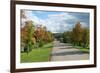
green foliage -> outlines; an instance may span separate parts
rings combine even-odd
[[[22,28],[21,35],[21,43],[24,43],[25,47],[24,45],[25,51],[25,52],[29,53],[32,49],[32,44],[33,46],[32,39],[32,38],[34,34],[34,29],[33,22],[32,21],[28,21],[24,24],[27,24]]]
[[[73,34],[69,31],[65,32],[64,32],[62,36],[63,36],[63,42],[66,43],[70,43],[71,41],[71,34]]]
[[[67,43],[71,43],[77,46],[81,46],[81,47],[89,49],[89,29],[85,27],[83,28],[80,23],[81,22],[77,22],[75,26],[72,31],[68,31],[63,33],[63,42]]]
[[[39,43],[39,47],[41,47],[45,44],[43,40],[41,38],[38,43]]]
[[[83,30],[82,43],[83,43],[82,46],[88,48],[89,48],[89,29],[85,28]]]

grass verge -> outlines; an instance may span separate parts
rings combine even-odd
[[[80,46],[74,46],[72,47],[80,49],[80,51],[87,53],[89,53],[89,49],[88,48],[84,48]]]
[[[51,43],[47,44],[46,44],[42,47],[37,48],[32,50],[32,51],[27,54],[28,53],[21,53],[21,63],[25,63],[38,62],[42,62],[49,61],[50,56],[52,47],[53,47],[53,44]]]

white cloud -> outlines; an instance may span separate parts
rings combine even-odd
[[[82,26],[83,27],[88,27],[88,24],[84,22],[80,22],[80,23]]]
[[[29,21],[27,20],[31,20],[37,24],[35,25],[39,24],[43,24],[42,25],[46,26],[47,29],[52,32],[63,32],[67,30],[69,30],[70,26],[67,25],[71,25],[67,23],[67,20],[71,19],[69,20],[77,19],[77,18],[67,13],[51,14],[48,14],[47,18],[45,19],[41,19],[35,15],[32,11],[29,11],[25,10],[25,14],[27,18],[26,19],[22,19],[22,22]],[[23,25],[24,27],[24,24]]]
[[[46,26],[53,32],[64,32],[64,31],[69,29],[68,25],[69,25],[67,22],[67,20],[71,19],[69,20],[74,19],[75,19],[77,18],[73,16],[68,14],[69,13],[62,13],[60,14],[52,14],[48,15],[48,19],[46,20],[46,24],[49,26]],[[50,29],[51,28],[50,27],[55,29],[51,30],[53,29]]]
[[[40,21],[38,17],[36,17],[36,15],[31,12],[33,11],[25,11],[25,13],[28,19],[34,21],[35,23],[39,23],[39,21]]]
[[[36,18],[36,15],[31,12],[33,11],[30,11],[24,10],[26,18],[22,18],[21,20],[22,22],[22,26],[24,26],[26,21],[30,21],[31,19],[35,24],[39,24],[44,21],[40,20],[37,16]]]
[[[47,16],[51,19],[60,20],[62,21],[63,20],[75,19],[77,18],[67,13],[62,13],[60,14],[55,14],[49,15]]]

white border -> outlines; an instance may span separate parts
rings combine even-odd
[[[70,66],[79,65],[94,64],[94,13],[93,9],[88,9],[80,8],[76,8],[62,7],[57,7],[43,6],[28,5],[22,5],[18,4],[20,5],[16,5],[16,69],[27,68],[33,68],[48,67],[63,66]],[[49,62],[35,63],[20,63],[20,10],[22,9],[26,9],[35,10],[39,10],[54,11],[63,11],[78,12],[89,12],[90,14],[90,40],[91,38],[90,46],[91,50],[90,48],[90,59],[88,60],[72,61],[68,61],[56,62]]]

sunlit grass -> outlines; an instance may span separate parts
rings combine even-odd
[[[89,53],[89,49],[88,48],[84,48],[80,46],[72,46],[79,49],[80,51]]]
[[[42,62],[49,61],[52,47],[53,47],[53,44],[51,43],[47,44],[46,44],[42,47],[37,48],[32,50],[32,51],[27,54],[28,53],[21,53],[21,62],[24,63],[37,62]]]

